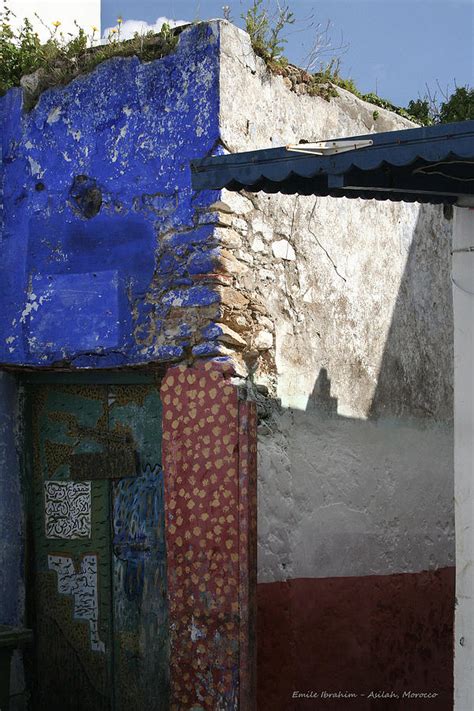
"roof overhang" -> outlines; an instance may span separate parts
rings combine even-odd
[[[191,164],[193,188],[197,190],[212,189],[246,190],[295,194],[401,201],[474,205],[474,120],[455,123],[381,133],[375,133],[323,142],[319,145],[334,143],[339,147],[337,152],[321,150],[318,154],[299,152],[298,148],[305,150],[305,145],[261,150],[217,156],[195,161]]]

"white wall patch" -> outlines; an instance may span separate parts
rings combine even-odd
[[[80,571],[76,572],[72,558],[62,556],[48,555],[48,566],[50,570],[56,570],[58,590],[59,594],[72,595],[74,599],[74,610],[73,614],[75,620],[84,620],[89,622],[90,629],[91,649],[95,651],[105,652],[105,644],[100,640],[98,625],[97,565],[97,555],[87,555],[83,557]]]
[[[54,481],[45,481],[45,534],[48,539],[78,539],[91,537],[91,482]]]

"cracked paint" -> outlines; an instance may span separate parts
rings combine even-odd
[[[49,366],[66,362],[78,367],[107,367],[181,358],[187,348],[202,351],[202,328],[213,324],[219,313],[219,297],[212,278],[217,244],[214,234],[216,220],[209,210],[218,193],[211,192],[195,195],[191,188],[189,161],[219,151],[219,22],[192,26],[182,31],[176,52],[156,61],[141,63],[137,57],[111,59],[65,86],[44,91],[32,112],[23,111],[21,90],[13,89],[0,99],[0,121],[3,131],[3,161],[0,172],[4,187],[1,254],[4,271],[0,285],[0,297],[5,307],[0,315],[0,364]],[[206,350],[218,351],[217,336],[206,341]],[[178,308],[181,328],[175,327]],[[32,284],[38,297],[33,298]]]

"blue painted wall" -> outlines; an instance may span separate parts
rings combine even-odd
[[[19,465],[15,442],[15,429],[17,418],[17,387],[14,377],[0,372],[0,624],[21,624],[23,609],[23,540],[22,529],[23,525]]]
[[[186,348],[205,353],[214,351],[219,330],[211,326],[219,305],[215,287],[202,276],[211,271],[217,246],[213,236],[213,214],[206,209],[217,198],[214,192],[192,196],[189,161],[219,150],[219,23],[190,26],[180,36],[178,48],[172,55],[146,64],[133,57],[112,59],[66,86],[45,91],[32,112],[23,111],[21,90],[12,90],[0,100],[0,126],[2,130],[3,215],[0,248],[0,363],[38,366],[107,367],[181,358]],[[196,322],[195,307],[202,313]]]

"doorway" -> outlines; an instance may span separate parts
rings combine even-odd
[[[29,556],[28,599],[35,642],[32,664],[32,703],[34,711],[143,711],[164,711],[168,708],[169,648],[166,572],[165,523],[161,453],[162,418],[158,386],[154,383],[115,383],[61,382],[52,375],[49,382],[33,382],[27,385],[28,426],[30,461],[28,468]]]

